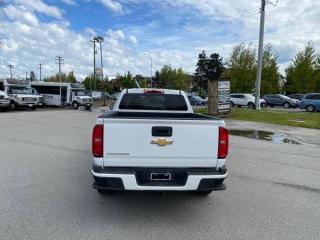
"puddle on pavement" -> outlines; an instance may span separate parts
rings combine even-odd
[[[281,144],[285,143],[288,144],[292,144],[301,145],[301,143],[295,140],[288,138],[288,136],[284,134],[265,131],[255,130],[229,130],[229,133],[232,135],[245,137],[253,139],[258,139],[263,140],[270,141],[274,143]]]

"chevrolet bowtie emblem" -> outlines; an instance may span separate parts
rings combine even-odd
[[[157,138],[159,139],[155,139],[151,141],[151,144],[157,144],[158,146],[162,146],[171,145],[173,142],[173,140],[168,140],[165,138]]]

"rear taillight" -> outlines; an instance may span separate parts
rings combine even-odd
[[[144,92],[146,94],[164,94],[164,90],[150,89],[145,89]]]
[[[229,145],[229,136],[228,131],[227,129],[223,127],[219,127],[219,134],[218,151],[218,157],[219,159],[223,159],[227,157],[228,153]]]
[[[92,139],[92,153],[94,157],[103,157],[103,139],[104,129],[103,125],[96,125],[93,130]]]

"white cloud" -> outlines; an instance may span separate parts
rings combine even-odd
[[[76,1],[74,0],[60,0],[63,2],[68,5],[75,6],[76,5]]]
[[[105,7],[118,14],[123,14],[124,12],[123,6],[119,2],[112,0],[99,0]]]
[[[138,41],[136,37],[132,35],[130,35],[128,39],[129,41],[130,42],[134,44],[138,44]]]
[[[20,4],[33,10],[46,15],[49,16],[60,19],[62,18],[62,11],[58,8],[54,6],[51,6],[47,4],[40,0],[14,0],[15,3]]]
[[[115,31],[111,29],[110,28],[107,32],[107,35],[111,37],[112,38],[120,40],[124,40],[125,38],[125,36],[122,30],[117,30]]]
[[[26,11],[24,7],[23,6],[17,7],[15,7],[11,5],[11,6],[6,7],[4,10],[6,14],[10,19],[34,26],[37,26],[38,24],[38,19],[33,13]]]
[[[65,64],[62,68],[64,72],[75,71],[77,78],[83,78],[92,72],[93,49],[90,40],[92,36],[96,34],[95,31],[89,28],[82,33],[78,33],[70,29],[69,25],[62,21],[42,22],[38,20],[31,9],[27,10],[21,5],[8,5],[6,11],[10,21],[1,22],[0,35],[4,37],[2,46],[0,50],[0,60],[2,65],[0,67],[0,77],[8,76],[8,70],[6,66],[9,63],[15,65],[14,72],[15,77],[24,77],[26,72],[34,71],[38,74],[38,64],[43,63],[43,76],[50,76],[56,73],[58,69],[55,63],[55,56],[59,55],[64,57]],[[118,73],[122,74],[129,70],[137,72],[140,71],[135,66],[130,47],[133,43],[128,43],[125,32],[120,29],[110,29],[104,34],[103,51],[105,71],[107,75],[114,76]],[[101,59],[97,57],[97,65]]]

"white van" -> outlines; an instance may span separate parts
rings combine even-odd
[[[10,109],[10,99],[8,95],[3,91],[0,91],[0,110],[6,110]]]
[[[32,88],[36,90],[38,94],[43,95],[44,99],[44,103],[49,106],[62,106],[71,105],[74,109],[78,109],[80,105],[81,106],[85,106],[87,109],[91,109],[93,102],[92,97],[89,97],[83,84],[79,83],[70,83],[48,82],[31,82],[30,84]]]
[[[5,92],[9,97],[10,99],[10,106],[11,110],[13,110],[20,107],[25,108],[29,108],[33,110],[35,110],[37,105],[37,96],[33,95],[28,81],[24,80],[10,79],[0,79],[0,90]]]

